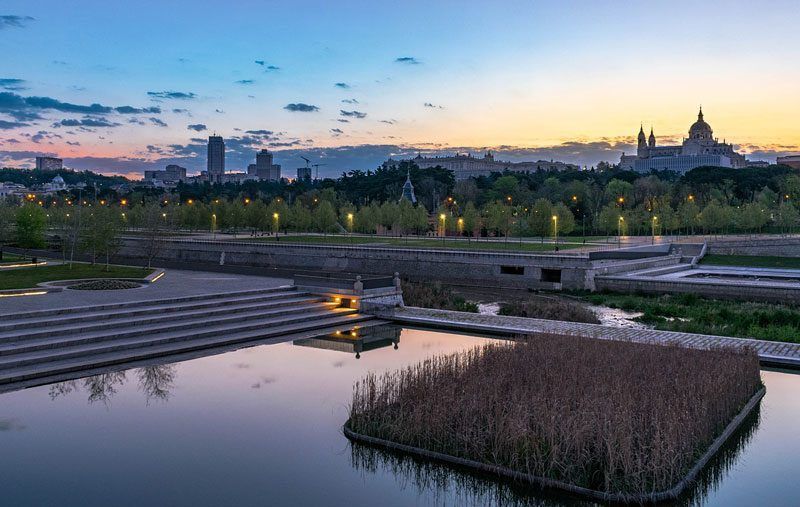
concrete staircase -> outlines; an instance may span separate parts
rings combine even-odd
[[[387,323],[348,308],[338,308],[324,298],[302,292],[292,285],[276,288],[148,301],[138,301],[92,306],[25,312],[0,318],[0,390],[5,390],[10,384],[51,377],[107,366],[264,339],[291,340],[380,325]]]

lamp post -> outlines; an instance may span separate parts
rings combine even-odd
[[[446,231],[445,227],[446,223],[446,216],[443,212],[439,217],[441,224],[440,223],[441,231],[441,235],[443,242],[444,244],[444,242]]]
[[[460,236],[463,236],[464,224],[464,219],[462,218],[458,218],[457,222],[458,226],[458,231]]]
[[[657,220],[657,216],[653,216],[652,218],[651,225],[652,239],[651,244],[654,244],[655,236],[655,228]]]
[[[618,221],[618,248],[622,247],[621,246],[621,234],[622,224],[624,220],[624,217],[620,215]]]
[[[274,228],[276,239],[277,241],[279,229],[279,220],[280,216],[278,212],[274,212],[273,214]]]
[[[558,247],[558,218],[557,214],[552,216],[554,231],[555,249],[559,248]]]
[[[347,214],[348,225],[350,238],[350,239],[351,244],[353,240],[352,237],[354,227],[354,214],[351,212]]]

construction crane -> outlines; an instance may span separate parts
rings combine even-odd
[[[323,163],[321,164],[315,164],[311,165],[316,169],[316,180],[319,180],[319,167],[327,165],[328,164]]]
[[[300,156],[300,158],[304,160],[306,163],[306,168],[309,168],[310,160],[307,158],[303,156]]]

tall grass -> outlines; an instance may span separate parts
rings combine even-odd
[[[678,481],[761,386],[758,359],[754,352],[729,349],[701,350],[549,335],[514,343],[488,345],[459,353],[434,357],[415,365],[382,375],[370,374],[355,384],[348,426],[354,432],[606,492],[628,494],[641,494],[668,489]]]
[[[501,304],[498,314],[501,315],[564,321],[599,324],[600,322],[596,315],[582,304],[561,299],[555,299],[538,297],[522,301],[517,301]]]
[[[651,296],[626,294],[599,293],[585,296],[586,300],[592,303],[644,314],[636,320],[653,325],[655,329],[714,335],[754,338],[764,340],[800,343],[800,305],[728,301],[703,298],[693,294]]]
[[[404,281],[402,285],[404,303],[409,306],[466,312],[477,313],[478,309],[477,304],[466,300],[459,295],[453,293],[452,289],[445,288],[440,282],[426,283],[428,282],[414,282]]]

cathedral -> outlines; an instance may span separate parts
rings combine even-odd
[[[648,138],[641,126],[637,141],[637,155],[622,155],[620,162],[620,168],[646,173],[655,170],[668,170],[684,173],[699,166],[713,166],[735,168],[742,168],[747,166],[747,162],[744,156],[734,151],[733,145],[714,138],[711,126],[704,119],[701,107],[697,121],[690,126],[688,138],[684,138],[682,144],[677,146],[658,146],[652,127]]]

